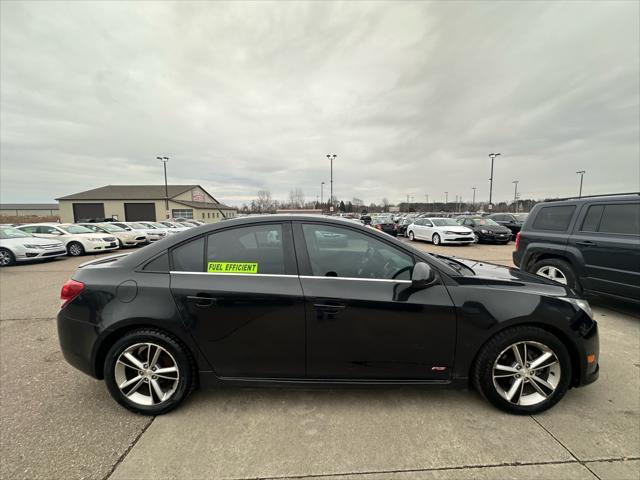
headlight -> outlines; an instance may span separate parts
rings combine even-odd
[[[44,247],[40,245],[29,244],[25,244],[23,245],[25,248],[34,249],[41,249]]]
[[[582,310],[591,318],[593,318],[593,312],[588,301],[583,299],[560,297],[559,298],[572,304]]]
[[[488,232],[487,230],[483,229],[482,228],[480,232],[483,234],[487,234]]]
[[[446,231],[443,233],[450,235],[456,235],[459,233],[457,232],[450,231]]]

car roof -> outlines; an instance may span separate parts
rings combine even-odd
[[[608,194],[566,198],[546,200],[536,205],[552,205],[556,204],[579,203],[583,204],[583,203],[607,201],[630,200],[638,200],[640,196],[640,192],[635,193]]]

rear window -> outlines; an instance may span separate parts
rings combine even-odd
[[[604,206],[604,210],[598,231],[604,233],[629,234],[640,235],[640,204],[612,204]]]
[[[144,271],[155,272],[162,272],[164,273],[169,271],[168,253],[164,251],[164,253],[147,263],[143,268]]]
[[[576,208],[575,204],[565,206],[554,206],[542,207],[538,213],[533,224],[533,229],[539,230],[562,231],[566,231],[568,228]]]

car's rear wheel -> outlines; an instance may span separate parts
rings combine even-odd
[[[4,248],[0,248],[0,266],[4,267],[5,266],[9,266],[14,264],[15,262],[15,255],[9,250]]]
[[[473,382],[482,395],[496,407],[511,413],[527,415],[541,412],[555,405],[567,392],[572,378],[571,361],[567,348],[556,336],[542,329],[531,326],[516,326],[499,333],[483,346],[474,365],[472,376]]]
[[[126,334],[111,347],[106,356],[104,368],[106,384],[111,395],[119,404],[136,413],[147,415],[158,415],[166,413],[179,405],[193,389],[195,378],[195,365],[188,350],[175,338],[161,331],[150,329],[141,329]]]
[[[67,247],[68,254],[71,256],[80,256],[84,254],[85,252],[84,248],[82,244],[78,242],[70,242]]]
[[[438,234],[434,234],[432,238],[432,243],[435,245],[440,245],[441,241],[441,239],[439,235]]]
[[[538,275],[567,286],[575,290],[580,291],[580,286],[577,277],[569,264],[562,260],[553,258],[549,258],[538,261],[534,264],[529,271]]]
[[[410,231],[408,235],[410,240],[411,241],[415,241],[414,231]]]

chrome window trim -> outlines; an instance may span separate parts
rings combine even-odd
[[[403,283],[412,283],[412,280],[381,279],[364,278],[352,277],[344,277],[322,276],[309,276],[301,275],[300,278],[303,279],[312,279],[335,280],[362,281],[382,282]]]
[[[288,278],[313,279],[328,280],[368,281],[381,282],[404,283],[412,284],[411,280],[379,279],[374,279],[351,277],[312,276],[299,275],[277,274],[254,274],[232,273],[215,273],[201,272],[179,271],[169,271],[170,274],[178,274],[220,276],[249,277],[270,277],[279,278],[283,277]]]
[[[199,275],[218,276],[251,277],[273,277],[277,278],[284,277],[290,278],[288,277],[297,278],[299,275],[283,274],[255,274],[233,273],[216,273],[188,271],[169,271],[170,274],[180,274]]]

